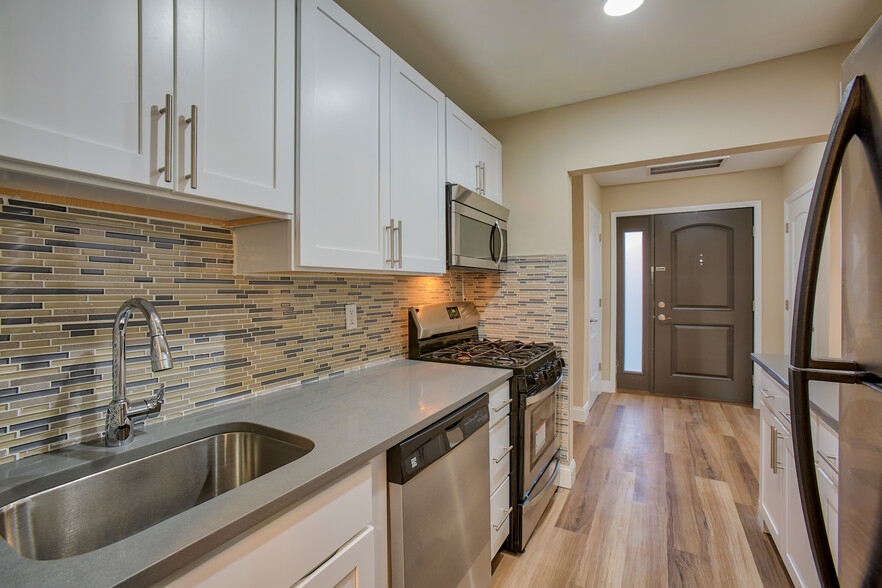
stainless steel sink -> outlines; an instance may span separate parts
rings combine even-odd
[[[121,540],[296,460],[311,451],[315,445],[309,439],[249,423],[235,423],[194,432],[184,437],[150,445],[73,469],[58,476],[51,476],[3,494],[0,510],[0,535],[24,557],[37,560],[59,559],[89,552]],[[9,494],[18,494],[17,498],[9,499]]]

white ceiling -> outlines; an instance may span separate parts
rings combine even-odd
[[[630,15],[614,18],[602,13],[602,0],[335,0],[479,122],[511,116],[687,78],[859,39],[882,13],[882,0],[646,0],[642,7]]]

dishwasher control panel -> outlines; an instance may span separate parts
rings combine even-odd
[[[407,439],[387,451],[387,478],[390,483],[403,484],[415,476],[421,471],[454,449],[458,445],[489,422],[488,394],[483,394],[475,400],[442,418],[434,424]]]

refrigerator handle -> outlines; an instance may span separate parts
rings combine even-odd
[[[816,474],[810,420],[809,381],[817,380],[856,384],[867,376],[856,362],[837,360],[816,360],[812,358],[812,326],[824,233],[831,206],[834,191],[846,148],[853,137],[858,136],[869,154],[878,154],[872,129],[864,127],[871,118],[862,115],[865,92],[864,76],[857,76],[847,86],[826,147],[812,197],[802,247],[795,300],[789,375],[792,438],[796,473],[807,531],[821,585],[827,588],[840,586],[838,580],[824,521]],[[880,185],[880,177],[874,180]]]

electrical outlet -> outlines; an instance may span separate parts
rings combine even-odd
[[[345,304],[346,330],[351,330],[357,328],[357,311],[355,303]]]

